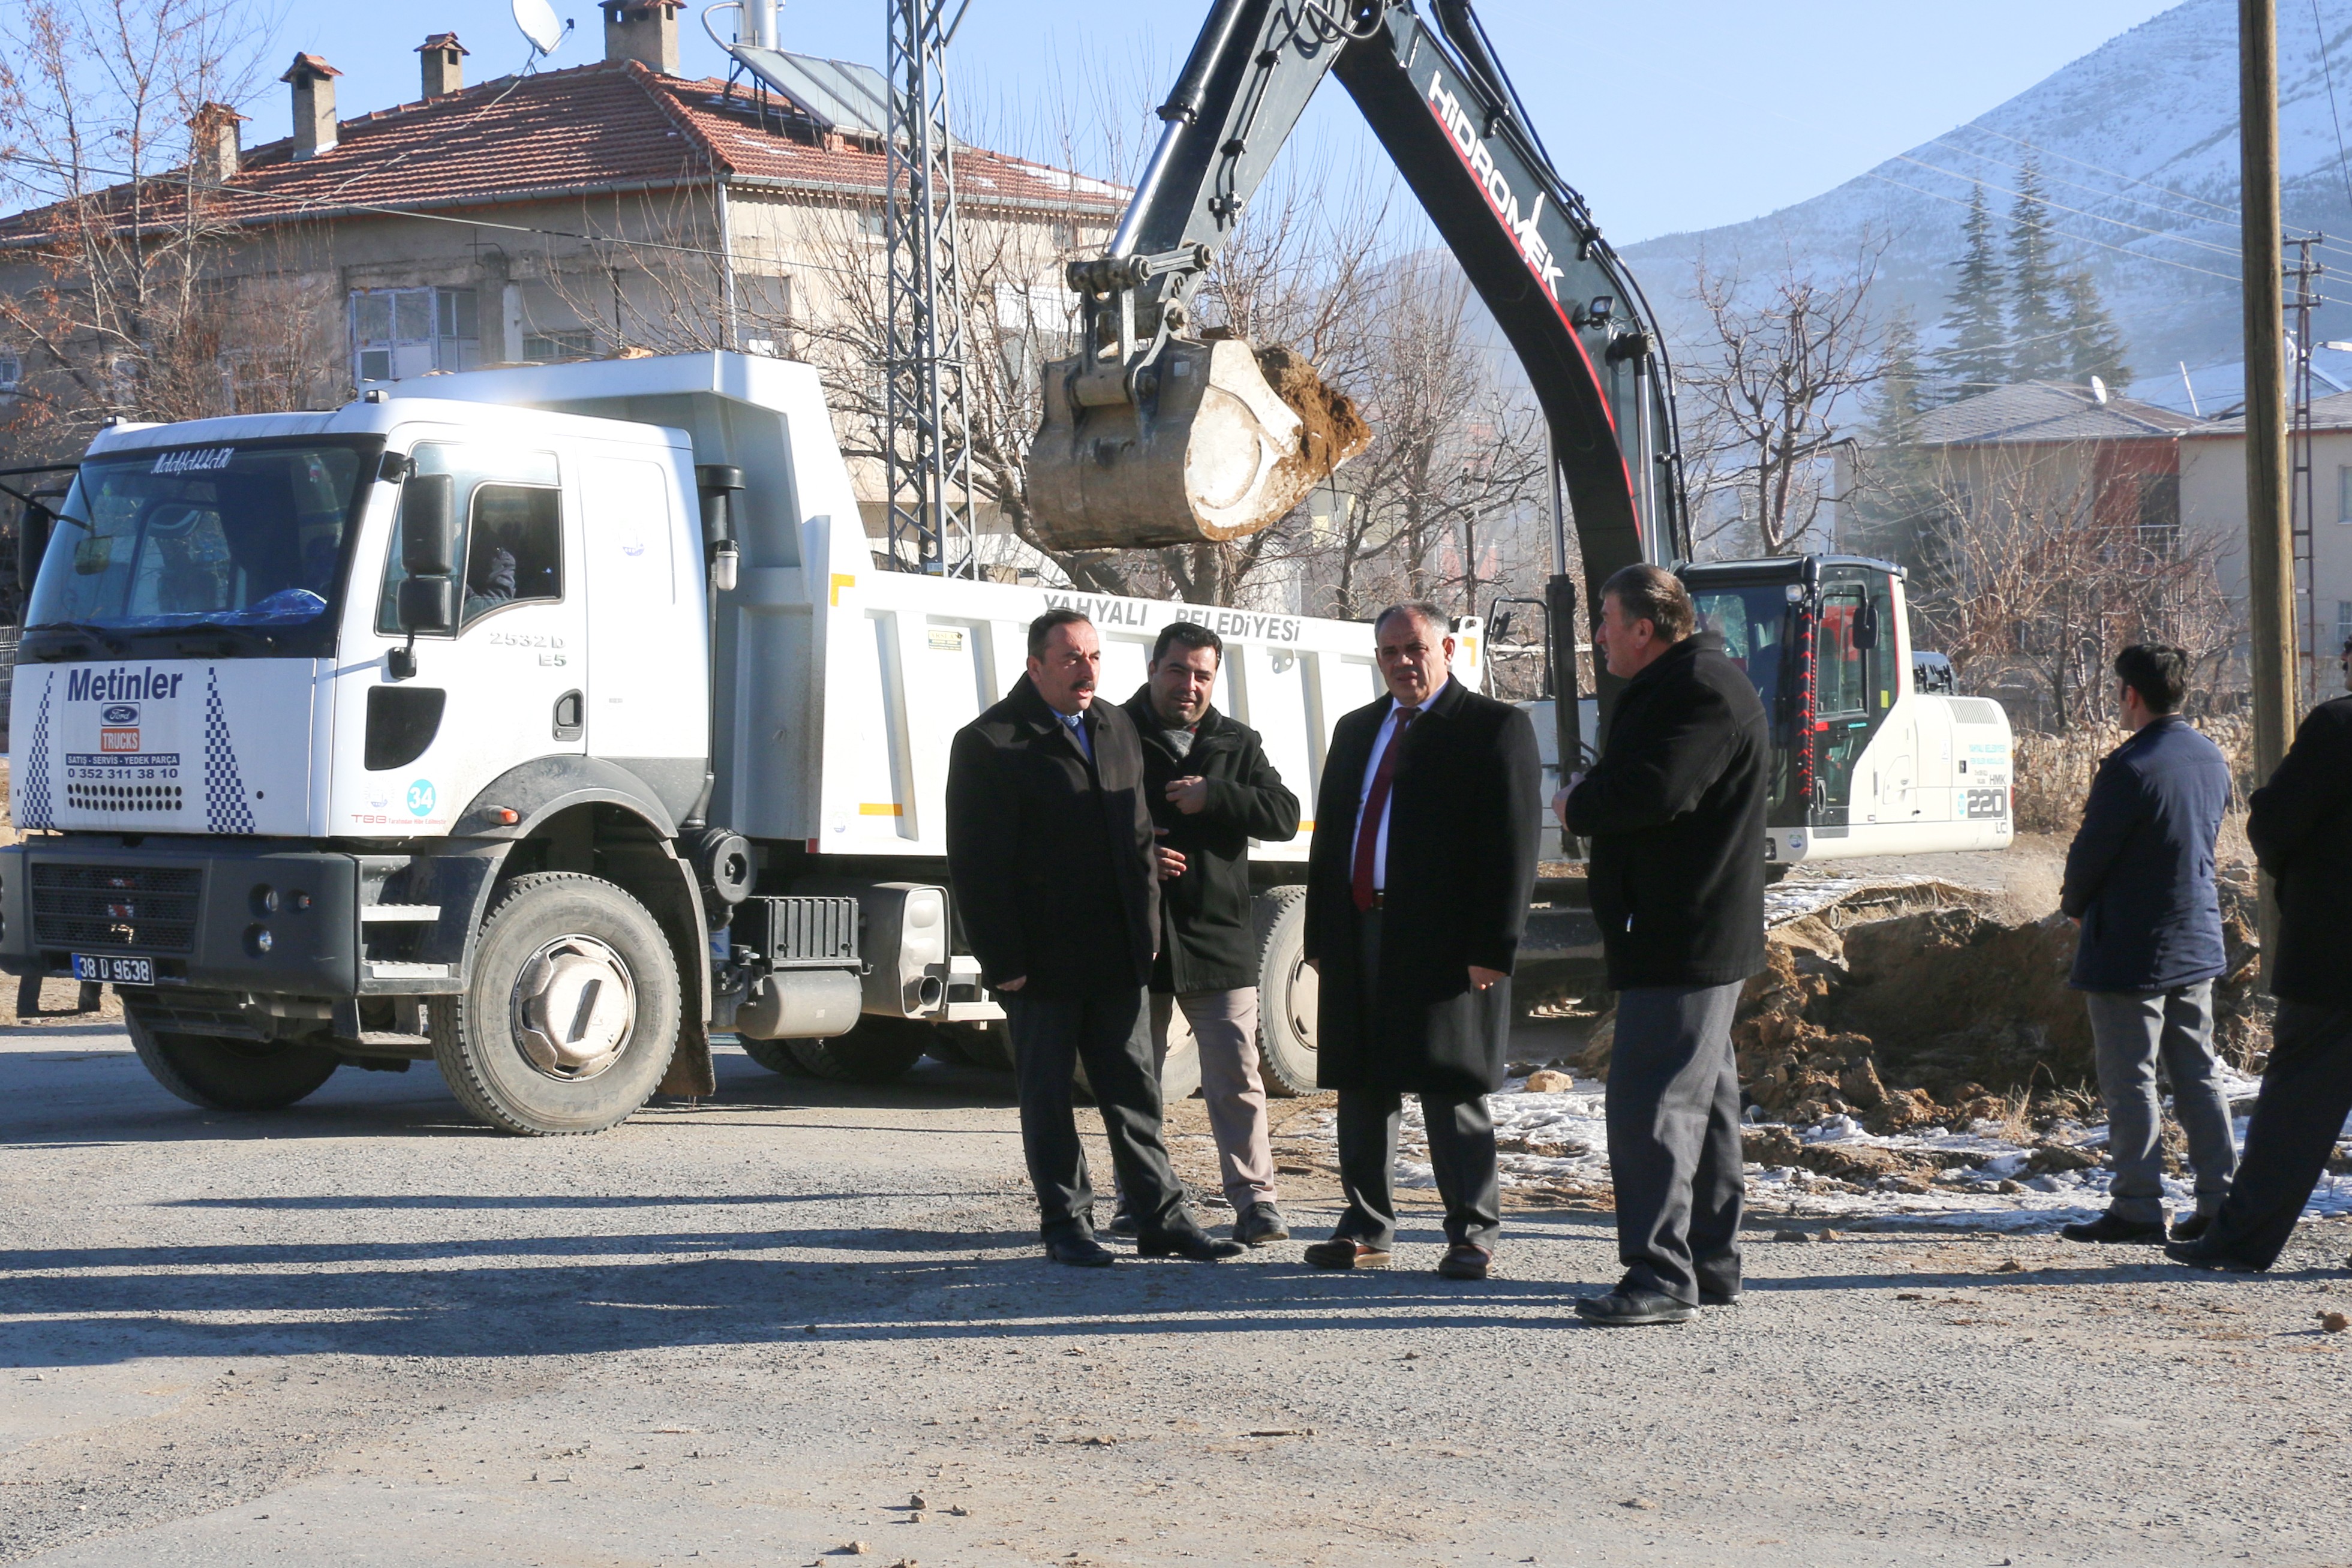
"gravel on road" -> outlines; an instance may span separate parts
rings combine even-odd
[[[1564,1563],[2341,1564],[2352,1559],[2352,1339],[2319,1321],[2352,1308],[2352,1224],[2307,1224],[2278,1271],[2254,1279],[2191,1275],[2147,1250],[2075,1248],[2052,1237],[1883,1231],[1782,1243],[1756,1232],[1747,1296],[1685,1328],[1612,1331],[1577,1327],[1571,1302],[1616,1277],[1610,1215],[1589,1208],[1513,1206],[1495,1280],[1440,1281],[1437,1213],[1417,1194],[1393,1272],[1318,1274],[1287,1245],[1215,1267],[1127,1259],[1108,1272],[1059,1269],[1038,1258],[1006,1079],[931,1064],[880,1090],[776,1078],[725,1049],[715,1100],[664,1104],[596,1139],[515,1141],[467,1124],[433,1071],[343,1074],[290,1111],[239,1118],[184,1107],[147,1079],[113,1022],[61,1020],[0,1034],[0,1560],[64,1564],[761,1564]],[[1327,1169],[1290,1155],[1286,1205],[1303,1241],[1323,1235],[1338,1207]],[[1181,1163],[1196,1180],[1210,1170],[1196,1103],[1172,1118]]]

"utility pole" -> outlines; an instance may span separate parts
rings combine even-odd
[[[2315,283],[2325,275],[2325,265],[2313,259],[2315,248],[2325,242],[2325,234],[2315,233],[2285,242],[2298,249],[2296,263],[2284,273],[2296,289],[2290,305],[2295,324],[2290,340],[2294,357],[2290,407],[2290,510],[2293,554],[2290,593],[2296,606],[2296,633],[2292,638],[2294,677],[2299,691],[2317,691],[2319,677],[2315,648],[2317,602],[2315,595],[2315,525],[2317,513],[2314,451],[2313,317],[2320,303]]]
[[[2275,0],[2240,0],[2242,294],[2245,364],[2245,454],[2248,492],[2248,584],[2256,784],[2266,781],[2284,755],[2296,703],[2294,659],[2294,608],[2283,354],[2284,290],[2279,166]],[[2266,970],[2276,947],[2277,917],[2274,893],[2266,876],[2263,881],[2262,941]]]

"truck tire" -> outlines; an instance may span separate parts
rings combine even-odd
[[[604,1131],[624,1121],[648,1100],[670,1062],[679,1026],[681,985],[668,942],[652,915],[626,891],[601,879],[576,873],[540,873],[515,878],[499,890],[482,928],[465,991],[432,999],[429,1010],[436,1062],[467,1112],[495,1129],[529,1136],[578,1135]]]
[[[1008,1024],[1002,1019],[991,1021],[985,1029],[965,1022],[938,1026],[935,1031],[940,1044],[957,1054],[961,1060],[984,1070],[1010,1073],[1014,1068]]]
[[[140,1058],[155,1079],[171,1093],[195,1106],[221,1110],[255,1111],[281,1109],[300,1100],[322,1086],[341,1064],[341,1058],[326,1047],[292,1042],[260,1043],[217,1037],[153,1033],[132,1008],[125,1008],[126,1027]]]
[[[1260,990],[1259,1037],[1262,1080],[1269,1096],[1286,1098],[1311,1094],[1318,1089],[1315,1035],[1318,993],[1318,975],[1305,965],[1303,954],[1306,889],[1298,885],[1274,888],[1255,900]]]
[[[863,1017],[857,1026],[844,1035],[824,1038],[799,1038],[776,1043],[787,1045],[803,1068],[812,1075],[835,1081],[876,1084],[895,1080],[914,1066],[928,1050],[934,1026],[920,1021],[872,1015]]]
[[[779,1039],[762,1039],[739,1036],[738,1040],[746,1055],[760,1066],[774,1073],[791,1077],[805,1077],[807,1072],[790,1050],[786,1041]]]
[[[976,1067],[983,1065],[968,1048],[966,1037],[968,1031],[955,1025],[940,1024],[930,1026],[926,1041],[926,1052],[943,1065],[954,1067]]]

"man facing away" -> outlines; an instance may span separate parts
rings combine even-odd
[[[2276,952],[2268,967],[2268,987],[2278,999],[2272,1047],[2235,1181],[2203,1236],[2166,1247],[2173,1259],[2204,1268],[2237,1271],[2266,1270],[2284,1249],[2352,1110],[2352,962],[2347,962],[2347,932],[2352,931],[2352,694],[2319,705],[2302,721],[2288,754],[2249,802],[2248,835],[2262,867],[2274,880],[2279,912]],[[2352,643],[2346,644],[2347,687],[2352,687]]]
[[[1303,956],[1318,970],[1318,1082],[1338,1091],[1336,1135],[1346,1209],[1330,1239],[1307,1247],[1307,1261],[1324,1268],[1384,1268],[1390,1262],[1396,1225],[1392,1183],[1403,1092],[1419,1094],[1449,1244],[1437,1272],[1452,1279],[1486,1279],[1499,1229],[1499,1176],[1487,1093],[1502,1086],[1512,1012],[1509,982],[1533,888],[1539,823],[1539,764],[1532,724],[1518,709],[1470,691],[1449,674],[1455,646],[1442,611],[1423,603],[1388,608],[1374,624],[1376,658],[1389,694],[1338,721],[1319,789],[1309,862]]]
[[[1113,1260],[1093,1237],[1093,1193],[1071,1101],[1075,1065],[1083,1059],[1097,1101],[1118,1180],[1136,1207],[1139,1253],[1209,1261],[1241,1253],[1239,1245],[1212,1240],[1192,1219],[1163,1145],[1160,1090],[1152,1067],[1145,992],[1159,940],[1158,859],[1135,728],[1118,706],[1094,702],[1101,648],[1090,620],[1070,609],[1047,611],[1029,626],[1027,674],[1012,693],[955,735],[946,784],[948,860],[957,911],[986,982],[1003,999],[1014,1053],[1024,1156],[1039,1205],[1046,1253],[1055,1262],[1092,1268]]]
[[[2196,1209],[2172,1231],[2182,1241],[2201,1235],[2229,1189],[2236,1161],[2229,1107],[2219,1084],[2212,1042],[2211,982],[2227,967],[2214,874],[2217,840],[2232,789],[2229,767],[2220,750],[2178,712],[2186,693],[2187,655],[2174,647],[2134,644],[2115,658],[2123,722],[2133,734],[2101,763],[2067,858],[2060,908],[2081,927],[2070,985],[2085,994],[2101,1092],[2109,1119],[2110,1203],[2099,1219],[2063,1226],[2063,1236],[2077,1242],[2158,1244],[2166,1237],[2156,1067],[2162,1060],[2196,1173]]]
[[[1234,1239],[1255,1247],[1289,1237],[1277,1205],[1258,1048],[1257,941],[1248,860],[1251,838],[1285,842],[1297,836],[1299,805],[1266,756],[1259,735],[1210,704],[1223,658],[1223,641],[1206,626],[1178,620],[1159,633],[1144,685],[1124,705],[1141,742],[1145,790],[1171,874],[1160,882],[1160,943],[1151,979],[1151,1021],[1155,1064],[1164,1066],[1174,1014],[1181,1008],[1197,1041],[1202,1091],[1220,1158],[1224,1194],[1235,1211]]]
[[[1679,1322],[1736,1300],[1743,1282],[1737,1238],[1745,1198],[1739,1087],[1729,1030],[1742,982],[1765,965],[1763,855],[1769,743],[1762,705],[1748,676],[1727,658],[1719,635],[1696,632],[1695,609],[1680,581],[1657,566],[1623,567],[1604,584],[1598,644],[1610,673],[1628,681],[1616,700],[1601,761],[1565,789],[1559,802],[1567,829],[1591,841],[1588,887],[1618,1005],[1605,1105],[1623,1280],[1612,1292],[1578,1302],[1580,1315],[1606,1327]]]

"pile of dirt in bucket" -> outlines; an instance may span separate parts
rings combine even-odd
[[[1284,469],[1296,465],[1318,480],[1339,464],[1368,448],[1373,434],[1353,398],[1325,382],[1312,363],[1291,348],[1276,345],[1255,349],[1256,363],[1273,389],[1303,420],[1300,451],[1296,458],[1285,458]]]
[[[2095,1068],[2084,997],[2066,984],[2076,945],[2076,928],[2061,915],[2012,925],[1965,906],[1919,910],[1836,931],[1811,920],[1772,931],[1766,970],[1748,981],[1735,1018],[1733,1038],[1744,1095],[1772,1121],[1806,1126],[1845,1113],[1881,1135],[1930,1125],[1966,1126],[1979,1121],[2041,1121],[2082,1114],[2096,1104]],[[2268,1045],[2268,999],[2259,994],[2251,879],[2222,890],[2230,969],[2215,984],[2216,1045],[2234,1067],[2255,1067]],[[1576,1066],[1583,1073],[1605,1077],[1612,1020],[1603,1018]]]

